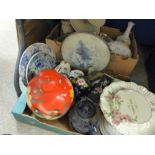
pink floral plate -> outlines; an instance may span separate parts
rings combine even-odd
[[[121,134],[155,134],[155,95],[147,90],[144,86],[140,86],[132,82],[128,82],[120,81],[118,82],[114,82],[105,88],[102,93],[100,99],[100,107],[103,113],[106,120]]]

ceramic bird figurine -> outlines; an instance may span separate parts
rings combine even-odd
[[[135,24],[132,22],[128,22],[128,26],[125,31],[122,35],[118,36],[116,40],[119,41],[123,42],[124,43],[129,46],[131,43],[129,35],[130,35],[131,30]]]

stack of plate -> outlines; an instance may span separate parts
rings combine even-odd
[[[56,66],[56,58],[54,53],[46,44],[42,43],[35,43],[26,48],[26,49],[23,54],[20,61],[19,66],[19,74],[22,81],[25,86],[27,86],[28,82],[40,71],[44,69],[53,68]]]
[[[108,134],[155,134],[155,95],[142,86],[140,86],[132,82],[127,82],[121,81],[119,82],[114,82],[104,89],[103,93],[101,94],[100,101],[100,107],[102,111],[103,115],[101,120],[100,121],[100,130],[103,134],[107,133]]]

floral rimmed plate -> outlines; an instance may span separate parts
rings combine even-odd
[[[51,51],[51,50],[46,44],[42,43],[35,43],[26,48],[23,54],[22,55],[21,60],[20,58],[19,69],[19,74],[24,85],[27,86],[26,75],[26,68],[29,61],[33,55],[39,52],[46,52],[54,55],[53,51]]]
[[[26,69],[26,79],[27,83],[36,75],[42,70],[47,69],[54,68],[56,65],[56,60],[55,56],[49,53],[45,52],[41,52],[34,54],[31,59],[30,59]]]
[[[121,81],[119,82],[115,82],[110,85],[104,89],[103,93],[101,94],[100,101],[100,106],[106,120],[121,134],[155,134],[155,95],[147,90],[144,86],[140,86],[132,82],[127,82]]]

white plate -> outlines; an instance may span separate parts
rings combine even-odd
[[[147,90],[147,89],[132,82],[127,82],[122,81],[118,82],[115,82],[110,85],[104,89],[102,95],[101,93],[100,102],[100,106],[103,113],[106,119],[119,133],[124,134],[155,134],[155,95]]]
[[[27,83],[40,71],[44,69],[54,68],[56,65],[56,59],[54,55],[53,57],[53,55],[46,52],[41,52],[34,54],[31,58],[27,66],[26,71],[26,79]]]
[[[72,67],[77,68],[83,70],[87,70],[91,69],[96,71],[100,71],[106,68],[110,60],[110,53],[107,44],[101,39],[95,35],[88,33],[74,33],[70,35],[63,41],[61,49],[62,55],[64,60],[69,63]]]
[[[70,19],[71,24],[75,31],[78,32],[99,32],[99,29],[95,26],[91,24],[91,23],[86,20],[82,19]]]

